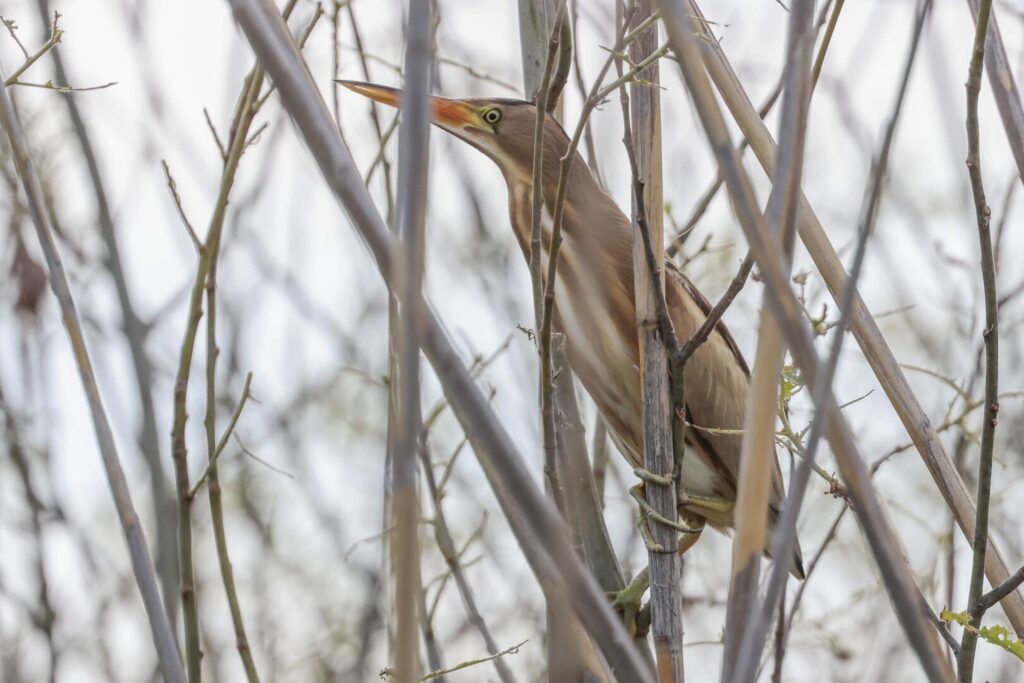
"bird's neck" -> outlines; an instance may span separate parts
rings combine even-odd
[[[562,240],[560,254],[571,250],[598,272],[614,272],[616,278],[622,278],[632,285],[632,247],[629,221],[615,203],[590,177],[583,180],[593,187],[583,187],[578,183],[571,184],[577,191],[567,193],[561,212],[560,231]],[[533,232],[533,182],[529,176],[505,173],[509,194],[510,219],[518,243],[528,263],[531,259]],[[543,263],[547,263],[554,229],[555,193],[545,191],[542,198],[540,216],[540,249]],[[584,166],[583,172],[590,174]]]

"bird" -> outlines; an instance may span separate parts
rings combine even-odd
[[[642,390],[634,286],[632,231],[630,220],[597,181],[580,155],[574,150],[567,177],[554,297],[555,313],[567,344],[570,367],[596,406],[615,445],[638,474],[643,472]],[[686,430],[686,450],[679,479],[685,495],[680,497],[679,514],[698,535],[704,522],[725,533],[732,528],[750,372],[739,347],[723,321],[719,320],[708,338],[684,364],[686,418],[692,427]],[[483,153],[497,165],[507,185],[511,227],[527,261],[530,257],[533,192],[533,150],[538,107],[532,102],[508,98],[452,98],[432,96],[429,103],[432,123]],[[699,328],[712,308],[710,302],[669,258],[664,261],[666,303],[678,339],[685,340]],[[562,161],[571,141],[555,116],[544,114],[542,174],[542,263],[547,263],[553,225],[553,210]],[[773,460],[765,551],[767,556],[785,495],[781,470],[774,448],[762,455]],[[392,108],[400,106],[401,89],[362,81],[338,80],[339,85]],[[795,577],[804,579],[801,551],[798,542],[788,568]],[[696,542],[680,542],[680,552]],[[642,496],[633,495],[643,507]]]

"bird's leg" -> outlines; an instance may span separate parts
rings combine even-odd
[[[722,513],[726,513],[732,510],[736,502],[724,498],[690,494],[680,491],[679,496],[679,504],[695,507]]]
[[[704,526],[703,521],[692,515],[685,514],[677,521],[670,520],[656,511],[648,502],[644,494],[644,484],[642,483],[631,488],[629,492],[638,505],[642,513],[638,525],[646,547],[650,552],[672,552],[671,550],[667,550],[653,539],[648,525],[649,521],[654,521],[669,527],[687,536],[693,536],[693,543],[703,530]]]
[[[625,627],[632,638],[636,638],[638,634],[638,617],[641,613],[643,597],[650,585],[650,573],[649,566],[642,570],[620,591],[609,594],[613,609],[622,614]],[[681,511],[681,515],[695,528],[700,527],[695,532],[683,534],[678,540],[677,552],[681,555],[691,548],[699,538],[703,523],[699,518],[685,511]],[[641,519],[641,531],[648,537],[650,531],[646,529],[646,524]]]

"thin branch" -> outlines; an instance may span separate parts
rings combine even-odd
[[[58,85],[50,81],[39,83],[14,79],[9,79],[8,86],[18,86],[35,88],[49,90],[57,93],[66,94],[80,92],[87,92],[105,89],[117,85],[117,81],[113,81],[92,86],[68,86]]]
[[[204,246],[195,231],[184,210],[180,196],[178,192],[176,183],[170,171],[166,160],[161,159],[161,163],[166,177],[167,185],[180,218],[197,252],[200,253],[204,250]]]
[[[683,362],[687,361],[700,346],[706,342],[726,311],[743,288],[754,264],[754,259],[749,250],[736,273],[725,291],[709,312],[702,323],[679,349],[677,360]]]
[[[1015,590],[1024,583],[1024,565],[1016,573],[1012,575],[1005,581],[980,597],[976,604],[976,609],[980,615],[982,614],[997,603],[1004,597],[1011,592]]]
[[[253,375],[250,371],[246,378],[242,393],[226,428],[221,436],[209,458],[207,466],[203,472],[197,479],[189,494],[193,498],[197,495],[203,484],[210,475],[211,471],[223,452],[228,441],[235,429],[236,425],[247,402],[251,396],[251,384]]]
[[[222,161],[226,161],[227,157],[227,151],[222,142],[215,126],[210,117],[208,109],[204,106],[203,111],[204,118],[215,142]],[[165,164],[165,171],[166,169],[166,162]]]
[[[1002,38],[995,12],[990,9],[984,48],[984,59],[990,88],[1006,134],[1008,144],[1015,160],[1019,178],[1024,182],[1024,107]],[[983,0],[967,0],[968,4],[977,24],[980,20],[981,7],[985,4]],[[1024,635],[1024,627],[1015,625],[1019,637]]]
[[[4,25],[26,59],[29,59],[29,54],[26,48],[17,35],[17,28],[16,21],[12,19],[7,19],[0,16],[0,20]]]
[[[552,372],[551,325],[554,313],[549,311],[542,270],[542,215],[544,200],[543,158],[545,151],[544,140],[550,90],[561,37],[561,26],[565,19],[565,1],[561,1],[549,39],[543,77],[536,98],[536,117],[533,142],[532,193],[530,252],[529,264],[533,289],[534,306],[539,352],[541,357],[540,378],[540,396],[545,476],[550,490],[560,509],[564,508],[563,491],[559,483],[556,461],[558,423],[555,418],[554,391]],[[558,240],[558,225],[553,228],[550,249],[547,287],[553,291],[554,285],[552,273],[557,264]]]
[[[465,575],[453,542],[442,504],[442,493],[435,478],[429,455],[425,448],[420,448],[419,453],[432,504],[435,512],[433,522],[435,540],[454,580],[467,613],[470,623],[477,629],[485,643],[488,653],[495,656],[499,654],[497,646],[484,619],[477,606],[475,597]],[[499,658],[494,660],[497,674],[503,683],[515,683],[515,678],[505,662]]]
[[[565,16],[564,1],[555,27],[559,31],[558,46],[558,63],[553,73],[546,95],[547,102],[546,113],[553,114],[557,106],[562,92],[568,80],[570,70],[572,66],[572,60],[575,47],[572,43],[572,30],[569,19]]]
[[[64,31],[59,28],[60,13],[54,12],[52,21],[50,25],[50,35],[47,41],[34,53],[29,55],[15,34],[13,21],[4,19],[4,23],[26,58],[24,62],[8,77],[3,81],[7,87],[18,83],[19,77],[60,42]]]
[[[818,52],[812,68],[812,88],[817,85],[823,66],[826,54],[832,38],[841,12],[845,4],[845,0],[836,0],[833,8]]]
[[[983,613],[981,606],[988,535],[994,441],[999,409],[998,381],[999,353],[998,297],[994,254],[990,229],[991,212],[986,199],[981,168],[978,111],[978,102],[984,65],[985,44],[992,0],[981,0],[966,88],[967,103],[966,126],[968,145],[967,165],[975,208],[980,247],[980,255],[985,307],[985,326],[983,333],[985,348],[985,399],[976,501],[977,506],[968,602],[971,624],[976,629],[980,626]],[[962,683],[972,683],[978,635],[976,631],[965,627],[957,660],[958,673]]]
[[[172,451],[178,499],[178,540],[181,571],[181,594],[183,606],[186,658],[190,683],[198,683],[201,677],[201,651],[193,560],[191,508],[192,503],[185,436],[187,392],[195,343],[202,312],[202,296],[212,264],[220,247],[220,236],[225,220],[229,195],[243,150],[248,129],[256,113],[255,105],[263,80],[263,72],[256,66],[245,79],[234,116],[228,158],[223,168],[218,196],[210,221],[205,244],[199,253],[199,260],[189,299],[189,309],[184,336],[181,346],[173,394]]]
[[[525,640],[502,651],[485,658],[476,659],[467,661],[446,669],[432,672],[418,679],[420,682],[432,680],[440,677],[446,674],[462,670],[473,666],[491,661],[497,661],[504,656],[509,655],[517,654],[519,649],[529,641]]]
[[[206,433],[208,465],[204,473],[208,480],[208,497],[218,562],[234,630],[236,647],[249,683],[259,683],[260,679],[250,647],[246,632],[228,547],[224,516],[221,487],[218,474],[217,460],[235,426],[250,395],[252,372],[247,375],[241,398],[224,433],[218,442],[216,438],[216,369],[219,352],[216,339],[217,314],[216,299],[217,268],[219,261],[219,248],[212,253],[206,285],[207,309],[206,396],[206,411],[204,424]],[[202,481],[202,476],[189,494],[194,498]]]
[[[172,452],[178,500],[178,539],[187,666],[190,683],[199,683],[201,676],[201,656],[198,609],[196,598],[193,559],[191,513],[192,500],[185,435],[187,394],[195,343],[202,312],[203,291],[208,286],[208,278],[216,263],[229,199],[241,157],[245,150],[250,128],[260,108],[260,94],[264,80],[264,71],[257,64],[244,80],[229,131],[228,155],[222,170],[218,195],[210,220],[205,242],[200,250],[196,273],[191,289],[186,327],[180,350],[173,395]],[[298,1],[290,0],[282,12],[286,20]]]

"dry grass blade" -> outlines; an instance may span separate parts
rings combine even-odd
[[[761,558],[765,545],[768,506],[774,465],[776,408],[784,354],[782,335],[765,302],[761,309],[758,341],[748,402],[742,446],[735,518],[737,523],[733,551],[732,572],[723,656],[723,680],[729,680],[740,659],[741,648],[748,625],[756,623],[750,616],[756,610]],[[791,7],[787,45],[787,57],[780,128],[780,159],[775,172],[767,213],[768,227],[785,257],[785,275],[790,275],[794,240],[796,208],[800,192],[809,102],[812,85],[810,68],[813,43],[813,2],[798,0]],[[777,566],[772,569],[788,575],[795,549],[791,547],[773,555]]]

